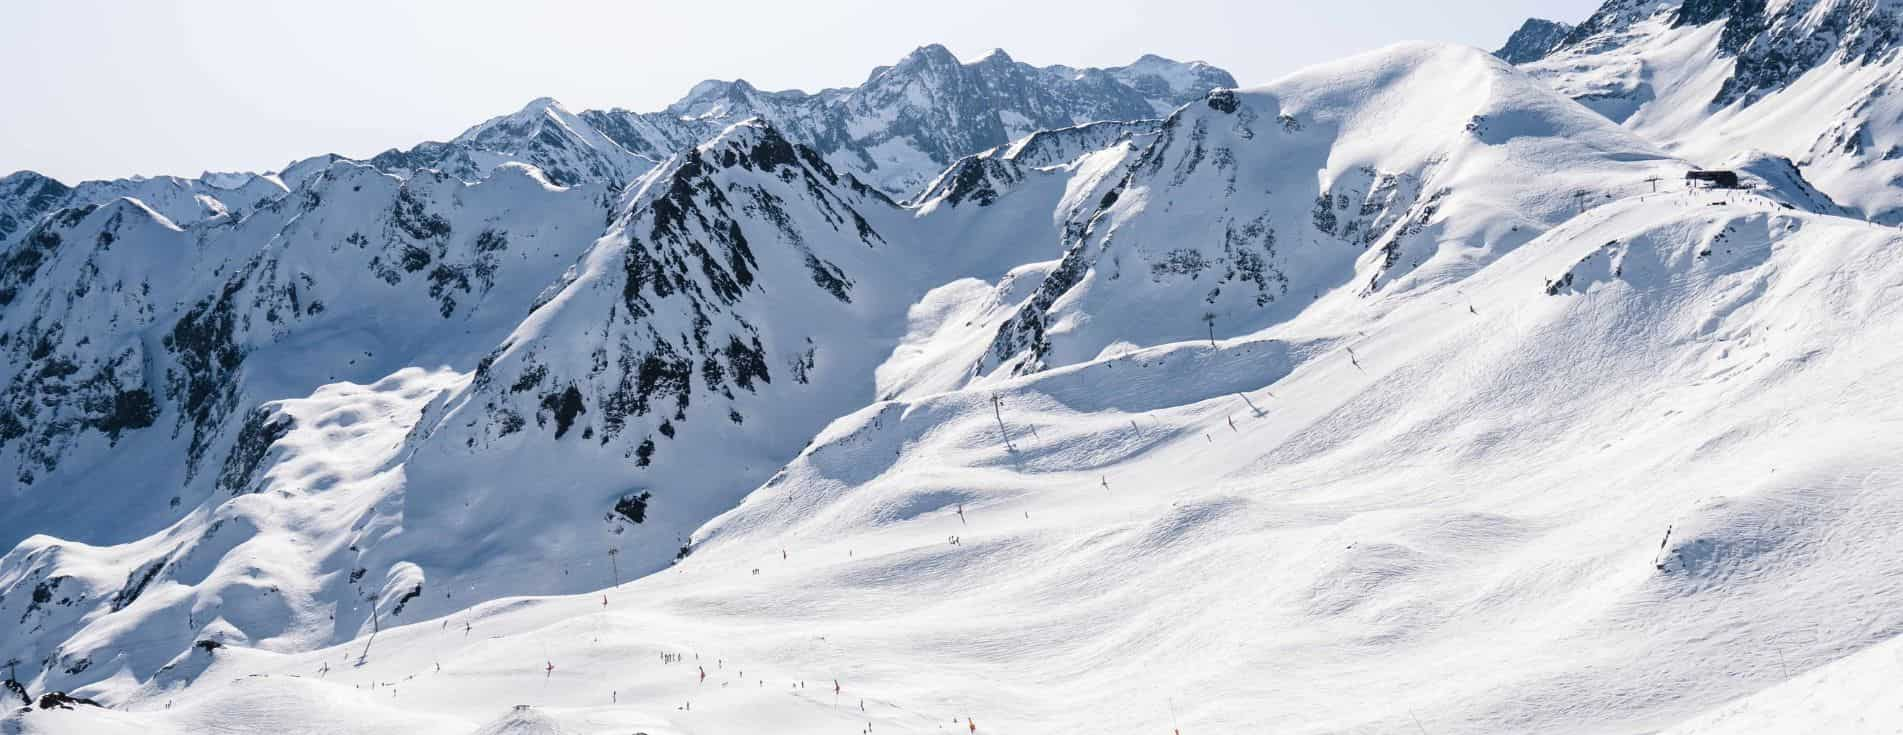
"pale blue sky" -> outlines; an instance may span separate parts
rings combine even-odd
[[[941,42],[968,61],[998,47],[1020,60],[1036,64],[1115,65],[1147,53],[1212,62],[1233,72],[1244,86],[1264,82],[1305,65],[1404,40],[1444,40],[1494,48],[1529,14],[1577,22],[1600,0],[1062,0],[943,0],[935,3],[876,0],[685,0],[623,2],[447,0],[323,0],[0,0],[0,173],[29,168],[69,181],[140,174],[194,175],[203,170],[272,170],[295,158],[326,152],[363,156],[426,139],[444,139],[483,119],[514,110],[537,96],[553,96],[572,108],[660,109],[701,79],[741,77],[765,89],[849,86],[920,45]]]

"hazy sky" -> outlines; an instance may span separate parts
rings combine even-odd
[[[891,63],[919,45],[938,42],[969,61],[997,47],[1028,63],[1102,66],[1126,63],[1146,52],[1227,67],[1244,86],[1265,82],[1302,66],[1403,40],[1444,40],[1494,48],[1530,14],[1577,22],[1600,0],[939,0],[684,0],[619,2],[448,0],[0,0],[0,174],[28,168],[66,180],[159,174],[195,175],[204,170],[268,170],[305,156],[328,152],[360,157],[427,139],[445,139],[488,117],[513,111],[537,96],[553,96],[572,109],[615,106],[644,111],[662,108],[703,78],[743,78],[765,89],[858,85],[873,66]]]

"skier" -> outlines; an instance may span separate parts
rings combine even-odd
[[[969,732],[975,734],[976,730],[975,722],[970,718],[968,717],[967,721],[968,727]]]
[[[838,696],[841,692],[841,687],[839,681],[835,678],[835,695]]]
[[[553,666],[552,661],[548,661],[545,670],[545,678],[549,678],[552,677],[552,672],[555,667]]]
[[[699,679],[702,684],[706,678],[706,673],[703,667],[697,667],[699,670]]]

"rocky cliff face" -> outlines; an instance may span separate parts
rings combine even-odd
[[[1531,18],[1512,34],[1501,48],[1495,51],[1495,55],[1510,63],[1526,63],[1543,58],[1567,40],[1574,27],[1568,24],[1537,18]]]

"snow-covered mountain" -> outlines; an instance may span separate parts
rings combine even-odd
[[[1573,29],[1573,25],[1539,18],[1531,18],[1523,23],[1494,54],[1510,63],[1525,63],[1542,59],[1567,40]]]
[[[1886,0],[1685,0],[1611,0],[1548,54],[1527,61],[1527,69],[1574,98],[1676,154],[1708,166],[1756,149],[1793,160],[1810,180],[1836,200],[1882,223],[1903,222],[1903,123],[1903,110],[1892,91],[1903,71],[1903,7]]]
[[[6,429],[0,444],[18,470],[4,481],[17,510],[5,523],[4,587],[26,606],[5,655],[42,661],[55,676],[86,678],[99,652],[124,652],[115,666],[143,672],[170,670],[177,641],[202,638],[291,650],[349,639],[384,616],[443,614],[497,595],[594,589],[601,580],[542,573],[612,546],[630,575],[665,567],[700,523],[737,502],[831,419],[874,400],[879,363],[903,335],[909,309],[933,287],[968,276],[995,277],[1046,247],[1053,256],[1070,174],[1087,157],[1096,182],[1157,123],[1107,122],[1039,133],[977,156],[1010,164],[1009,204],[949,187],[909,209],[754,117],[616,186],[610,159],[563,156],[608,145],[552,103],[538,102],[528,113],[491,121],[453,143],[466,153],[523,135],[552,143],[464,164],[497,166],[491,172],[319,157],[268,179],[290,187],[255,210],[174,222],[131,196],[72,207],[23,194],[17,200],[50,210],[8,256]],[[301,444],[350,462],[286,475]],[[517,540],[461,562],[471,537],[508,533]],[[182,615],[186,635],[135,651]],[[246,560],[263,548],[278,562],[266,571]],[[541,167],[574,173],[562,187]],[[423,588],[463,593],[416,600]]]
[[[471,182],[485,178],[498,166],[510,162],[528,163],[540,169],[554,183],[565,186],[587,181],[615,185],[626,183],[654,166],[656,159],[651,148],[646,155],[630,150],[551,98],[537,98],[515,113],[487,120],[446,143],[427,142],[407,150],[391,150],[373,157],[367,162],[380,169],[401,174],[431,168]],[[690,134],[685,131],[677,131],[679,138]]]
[[[2,562],[7,609],[20,609],[17,632],[6,637],[6,657],[43,661],[83,616],[126,609],[150,590],[153,626],[191,599],[176,592],[201,581],[246,532],[286,521],[282,514],[256,506],[274,446],[298,421],[269,402],[316,394],[341,381],[373,382],[406,366],[472,364],[523,317],[524,306],[593,240],[614,199],[602,185],[558,188],[532,168],[514,165],[475,185],[433,172],[400,179],[355,163],[337,162],[288,194],[239,218],[230,212],[181,227],[133,198],[61,210],[38,226],[9,253],[0,336],[6,367],[0,398],[0,445],[11,471],[1,479],[11,510],[0,519],[0,536],[14,549]],[[205,588],[256,590],[269,584],[253,572],[214,578]],[[156,670],[170,656],[161,649],[127,652],[128,668]],[[59,653],[60,669],[87,669],[86,654]],[[297,619],[278,607],[255,622],[269,627]],[[297,485],[315,493],[337,480],[315,477]],[[119,634],[147,637],[151,629],[132,626]],[[73,565],[113,579],[72,574]],[[243,635],[268,638],[242,622]],[[87,562],[92,547],[108,556]]]
[[[207,173],[196,179],[165,177],[87,181],[71,187],[31,171],[19,171],[0,179],[0,246],[12,246],[37,223],[61,208],[103,204],[122,197],[133,198],[174,224],[185,225],[228,214],[242,215],[245,211],[263,207],[287,191],[285,184],[274,175]]]
[[[1019,373],[1113,357],[1132,348],[1253,333],[1318,306],[1321,293],[1344,289],[1366,296],[1447,282],[1490,261],[1576,213],[1582,203],[1597,203],[1632,190],[1646,177],[1675,167],[1656,148],[1565,101],[1498,61],[1458,49],[1423,47],[1394,51],[1374,64],[1365,59],[1317,67],[1260,90],[1219,92],[1174,114],[1121,182],[1107,192],[1085,229],[1066,241],[1065,257],[1000,329],[982,373],[999,364]],[[1095,313],[1134,308],[1150,316],[1139,323],[1094,318]]]
[[[320,156],[255,179],[280,189],[259,203],[173,218],[134,194],[92,202],[36,175],[5,179],[0,204],[17,226],[0,271],[0,450],[15,470],[0,488],[0,653],[21,696],[64,690],[108,705],[5,714],[0,732],[400,731],[409,733],[981,731],[986,732],[1748,732],[1796,728],[1792,702],[1825,702],[1851,730],[1889,714],[1823,690],[1893,670],[1881,657],[1902,629],[1895,467],[1898,236],[1819,163],[1759,144],[1698,149],[1647,124],[1657,93],[1628,114],[1567,80],[1660,79],[1657,52],[1721,42],[1730,4],[1614,1],[1556,42],[1528,37],[1499,54],[1439,44],[1402,44],[1233,90],[1211,68],[1146,57],[1120,70],[1033,69],[998,53],[967,65],[930,46],[852,89],[771,93],[714,81],[662,113],[568,112],[545,100],[454,139],[359,162]],[[1735,67],[1716,51],[1668,67],[1718,92]],[[1737,170],[1749,190],[1687,188],[1682,174],[1699,165]],[[1715,105],[1721,116],[1757,115],[1800,83]],[[253,179],[219,175],[179,185],[242,191]]]
[[[537,100],[519,112],[481,124],[448,143],[426,143],[408,150],[392,150],[370,160],[379,167],[395,170],[434,168],[468,179],[479,178],[500,161],[520,161],[537,165],[559,184],[590,180],[624,183],[667,156],[693,146],[737,122],[756,117],[770,121],[788,139],[816,149],[836,171],[850,174],[896,198],[909,197],[953,160],[1044,130],[1106,120],[1129,121],[1155,119],[1211,90],[1237,84],[1227,72],[1201,62],[1183,63],[1148,54],[1128,66],[1108,68],[1033,67],[998,51],[966,64],[941,45],[922,46],[893,65],[876,68],[859,87],[826,89],[812,94],[796,91],[763,92],[744,80],[703,82],[665,110],[643,114],[619,109],[570,113],[550,99]]]

